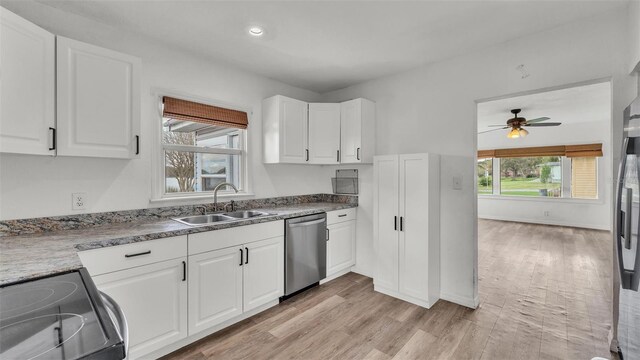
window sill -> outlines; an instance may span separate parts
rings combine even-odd
[[[488,195],[478,194],[478,199],[499,200],[531,201],[536,202],[568,203],[581,204],[586,204],[601,205],[605,203],[603,199],[585,199],[563,198],[539,197],[510,196],[496,195]]]
[[[149,204],[154,205],[169,205],[174,204],[185,205],[190,203],[197,204],[204,203],[213,202],[213,193],[205,193],[201,194],[188,195],[176,196],[170,196],[159,198],[149,200]],[[218,193],[218,199],[226,201],[231,200],[238,199],[251,198],[256,196],[252,193],[243,192],[238,193]]]

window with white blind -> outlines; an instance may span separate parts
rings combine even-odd
[[[162,169],[164,196],[182,195],[213,191],[216,186],[223,182],[231,183],[242,191],[246,173],[245,160],[246,148],[245,133],[248,126],[248,121],[246,112],[165,96],[162,100],[162,138],[161,143],[164,165]],[[221,194],[232,190],[222,188]]]
[[[573,157],[571,160],[571,198],[596,199],[598,198],[597,175],[597,158],[593,157]]]

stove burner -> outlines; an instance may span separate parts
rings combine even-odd
[[[38,316],[22,320],[0,327],[0,331],[3,335],[0,344],[3,349],[2,358],[13,359],[11,358],[35,359],[47,353],[47,357],[65,358],[63,344],[78,334],[85,324],[85,319],[82,315],[71,313],[58,313]],[[34,340],[32,341],[24,341],[26,337]],[[61,353],[56,357],[54,353]]]
[[[0,310],[1,314],[0,318],[2,321],[18,316],[34,312],[57,303],[69,297],[78,289],[78,285],[72,282],[64,281],[51,281],[40,286],[35,286],[24,288],[6,288],[0,289]]]

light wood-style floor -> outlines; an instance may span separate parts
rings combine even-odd
[[[608,350],[607,335],[610,325],[611,240],[607,232],[548,226],[481,220],[479,224],[479,277],[480,306],[476,311],[441,300],[429,310],[374,292],[371,279],[351,273],[291,299],[277,306],[169,355],[165,359],[451,359],[590,359],[595,356],[612,357]]]

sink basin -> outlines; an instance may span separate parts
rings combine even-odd
[[[246,211],[238,211],[226,213],[222,214],[225,216],[231,217],[237,219],[243,219],[256,217],[261,216],[270,215],[267,213],[259,211],[248,210]]]
[[[208,224],[227,221],[234,220],[234,217],[228,216],[221,214],[210,214],[208,215],[199,215],[180,218],[173,219],[173,220],[189,225],[199,225]]]

